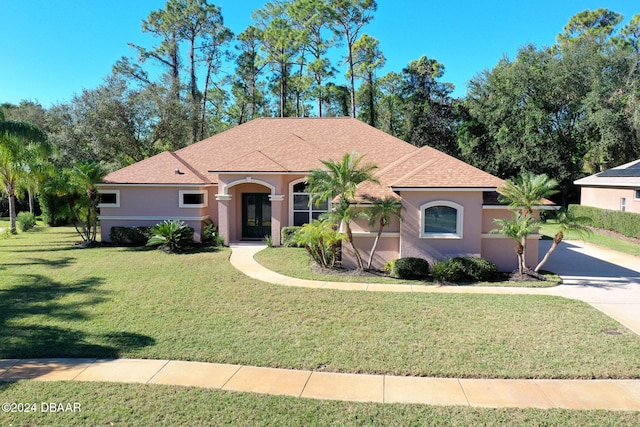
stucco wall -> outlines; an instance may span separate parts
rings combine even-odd
[[[620,210],[621,198],[626,198],[626,212],[640,213],[640,199],[635,199],[635,188],[620,188],[598,187],[582,187],[581,192],[581,205],[613,210]]]
[[[402,202],[405,209],[403,213],[403,220],[400,227],[400,257],[420,257],[432,261],[458,256],[481,256],[482,209],[483,199],[481,191],[472,192],[462,191],[440,191],[436,192],[401,192]],[[424,204],[438,201],[453,202],[463,206],[463,220],[462,238],[420,238],[421,224],[421,216],[420,207]]]
[[[211,218],[215,222],[217,218],[213,213],[217,210],[215,199],[212,195],[216,192],[214,187],[177,186],[173,187],[147,186],[100,186],[100,191],[119,190],[119,207],[100,207],[101,235],[101,241],[109,242],[109,233],[112,226],[152,226],[164,220],[178,219],[182,220],[194,229],[194,239],[199,242],[202,223],[204,219]],[[180,207],[180,190],[185,191],[205,191],[207,195],[207,206],[201,207]]]
[[[372,268],[379,269],[388,261],[398,258],[399,250],[399,238],[397,232],[383,232],[376,249],[372,263]],[[375,239],[376,233],[367,234],[363,234],[354,235],[354,242],[363,260],[364,266],[366,267],[373,244]],[[346,268],[356,268],[358,263],[348,242],[343,242],[342,247],[342,266]]]

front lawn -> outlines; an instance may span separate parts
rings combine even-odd
[[[24,381],[15,383],[0,383],[0,396],[3,402],[37,402],[80,403],[81,413],[42,413],[39,407],[36,413],[0,413],[0,426],[62,425],[67,426],[131,426],[135,425],[148,426],[162,425],[181,426],[328,426],[516,426],[623,426],[640,425],[640,412],[604,411],[577,411],[558,409],[501,409],[329,401],[281,396],[273,396],[202,389],[157,385],[68,382],[37,382]]]
[[[36,233],[22,233],[0,241],[0,358],[49,357],[122,357],[191,360],[275,367],[363,373],[450,377],[534,378],[640,378],[640,337],[585,303],[556,297],[516,295],[388,293],[295,288],[266,284],[246,277],[228,264],[229,249],[205,249],[182,255],[169,255],[156,250],[104,247],[81,249],[73,245],[78,239],[72,228],[42,228]],[[620,330],[621,335],[609,335],[602,331]]]
[[[572,231],[565,232],[565,240],[582,240],[589,243],[632,255],[640,257],[640,245],[635,241],[616,237],[610,234],[602,234],[607,232],[605,231],[600,232],[596,231],[586,235],[580,235]],[[551,219],[540,227],[540,234],[552,238],[556,234],[557,228]]]

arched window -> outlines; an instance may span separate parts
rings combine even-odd
[[[298,226],[309,223],[314,219],[318,219],[321,214],[327,212],[329,209],[329,200],[321,202],[318,206],[314,202],[311,206],[309,203],[310,199],[310,195],[307,190],[306,183],[303,179],[297,182],[292,183],[291,187],[291,225]]]
[[[421,206],[421,225],[420,238],[449,238],[458,239],[463,237],[463,206],[453,202],[447,201],[436,201],[425,204]]]

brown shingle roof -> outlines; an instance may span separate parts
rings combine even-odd
[[[409,187],[432,188],[464,187],[469,188],[493,188],[502,185],[502,180],[430,147],[418,148],[353,118],[261,118],[238,126],[172,153],[163,153],[110,174],[103,181],[111,183],[183,184],[200,184],[216,182],[218,173],[239,172],[305,172],[322,166],[320,160],[331,159],[339,160],[346,153],[355,151],[364,156],[364,162],[379,165],[377,176],[383,186],[363,184],[358,193],[360,197],[365,194],[380,197],[394,194],[392,189]],[[178,168],[185,173],[178,175],[173,172]]]
[[[195,170],[174,153],[164,152],[109,174],[103,179],[103,183],[135,184],[184,184],[188,185],[207,184],[212,182],[211,178],[208,178]]]

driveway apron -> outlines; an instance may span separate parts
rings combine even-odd
[[[588,303],[626,326],[637,334],[640,334],[640,257],[625,254],[579,241],[568,241],[560,244],[543,268],[558,274],[563,278],[563,285],[545,290],[546,294],[557,295],[580,300]],[[545,254],[551,244],[551,240],[541,240],[540,245],[540,258]]]

